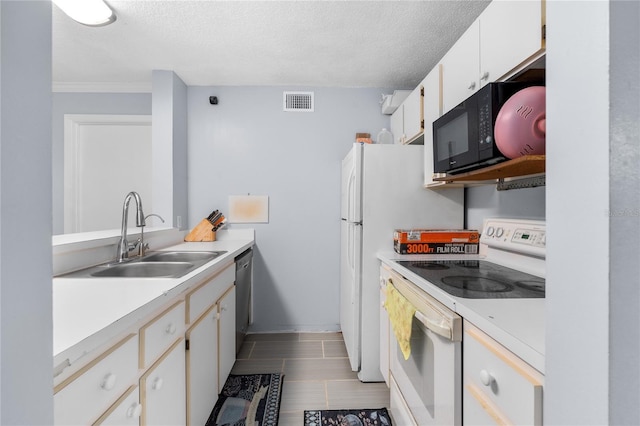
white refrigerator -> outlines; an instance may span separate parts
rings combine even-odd
[[[463,227],[463,190],[459,188],[433,190],[423,189],[423,146],[418,145],[372,144],[355,143],[342,162],[340,322],[352,370],[358,372],[359,379],[364,382],[383,381],[379,365],[379,262],[376,252],[393,250],[393,230],[400,228],[450,228],[458,229]]]

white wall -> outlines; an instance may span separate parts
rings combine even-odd
[[[389,116],[381,115],[379,102],[380,94],[390,92],[374,89],[295,88],[315,91],[315,113],[282,112],[282,92],[291,88],[265,87],[190,87],[188,91],[189,177],[189,227],[194,226],[216,208],[227,214],[227,196],[232,195],[269,195],[269,223],[247,225],[256,229],[257,254],[254,260],[255,300],[255,331],[307,330],[339,330],[339,308],[340,182],[341,160],[351,147],[357,132],[369,132],[375,137],[382,128],[389,126]],[[219,105],[210,105],[208,99],[212,94],[218,97]]]
[[[587,1],[571,2],[547,1],[547,200],[547,218],[546,377],[544,397],[544,423],[548,425],[610,425],[609,409],[610,329],[616,325],[626,329],[626,324],[610,323],[609,292],[611,242],[609,236],[610,223],[609,140],[609,1]],[[638,334],[631,333],[632,345],[638,345]],[[629,308],[638,310],[637,300]],[[637,285],[637,275],[632,278]]]
[[[609,424],[640,424],[640,248],[640,188],[640,1],[612,1],[610,7],[610,128],[610,187],[610,322],[610,375]]]
[[[465,205],[466,209],[465,228],[481,230],[485,218],[500,217],[545,220],[545,186],[502,191],[498,191],[495,185],[488,185],[484,186],[465,188]]]
[[[173,71],[159,70],[152,71],[153,89],[152,112],[153,168],[153,190],[154,212],[146,212],[160,214],[165,220],[167,224],[184,230],[187,213],[187,87],[184,83]],[[180,220],[182,226],[177,226]]]
[[[0,166],[0,425],[49,425],[53,423],[52,370],[52,303],[51,202],[51,5],[51,1],[1,1],[0,6]]]

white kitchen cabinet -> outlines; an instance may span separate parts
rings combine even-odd
[[[405,143],[414,139],[424,131],[424,108],[423,104],[424,92],[422,85],[420,85],[414,89],[403,103],[403,127],[405,138]]]
[[[481,15],[479,36],[480,42],[480,83],[484,86],[487,82],[500,80],[508,73],[544,47],[543,20],[543,5],[541,0],[522,0],[520,1],[494,1],[490,3]]]
[[[185,315],[185,307],[184,302],[179,300],[146,324],[140,328],[140,333],[139,368],[143,369],[149,367],[165,350],[170,345],[179,337],[183,336],[185,325],[184,321]]]
[[[219,393],[218,384],[218,304],[213,304],[187,331],[186,335],[187,343],[186,359],[187,401],[187,425],[204,425],[208,418]]]
[[[441,116],[442,108],[442,87],[441,83],[442,65],[440,64],[433,69],[425,78],[422,82],[424,90],[424,121],[425,125],[424,134],[424,187],[435,187],[442,186],[443,182],[436,182],[433,180],[434,170],[433,145],[433,122]]]
[[[463,383],[463,425],[474,425],[513,424],[518,425],[542,425],[542,397],[544,376],[466,320],[464,324]]]
[[[219,328],[219,332],[218,353],[219,357],[218,390],[221,390],[235,362],[236,352],[235,337],[236,339],[236,289],[233,285],[218,302]]]
[[[533,58],[545,47],[543,30],[544,20],[542,0],[523,0],[521,1],[493,1],[459,39],[442,59],[443,75],[443,113],[450,110],[487,83],[494,81],[502,81]]]
[[[390,118],[390,130],[393,136],[394,142],[396,144],[402,144],[404,139],[404,126],[403,119],[404,121],[403,105],[401,104],[392,114]]]
[[[235,263],[228,264],[228,266],[206,281],[198,285],[185,296],[186,310],[186,323],[189,324],[194,322],[222,296],[234,282],[236,272],[235,267]]]
[[[138,426],[140,421],[140,417],[142,410],[142,405],[140,404],[139,391],[138,386],[133,385],[123,394],[121,398],[100,417],[92,426]]]
[[[186,408],[185,363],[184,338],[181,338],[174,343],[162,356],[140,379],[140,398],[142,402],[142,412],[139,425],[170,425],[174,426],[186,424]]]
[[[99,418],[109,407],[115,403],[131,385],[135,384],[137,379],[138,341],[136,334],[130,334],[111,347],[54,388],[54,423],[60,425],[91,424]]]
[[[424,92],[422,86],[418,85],[409,95],[392,115],[390,123],[391,131],[394,137],[394,142],[404,144],[415,139],[423,133],[424,127],[424,109],[423,102]]]
[[[447,112],[478,90],[479,86],[480,57],[479,54],[479,20],[475,20],[471,25],[456,42],[441,60],[442,72],[442,89],[443,93],[442,101],[443,113]]]

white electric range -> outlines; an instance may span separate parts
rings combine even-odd
[[[505,219],[486,219],[481,234],[479,255],[401,255],[391,251],[378,253],[378,259],[402,275],[438,301],[483,331],[544,375],[544,335],[545,325],[544,316],[546,227],[543,221]]]

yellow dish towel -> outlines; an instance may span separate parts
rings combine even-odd
[[[395,288],[390,279],[386,286],[386,299],[384,306],[388,313],[389,317],[394,333],[399,344],[405,360],[408,360],[411,351],[410,342],[412,327],[412,323],[416,308]]]

